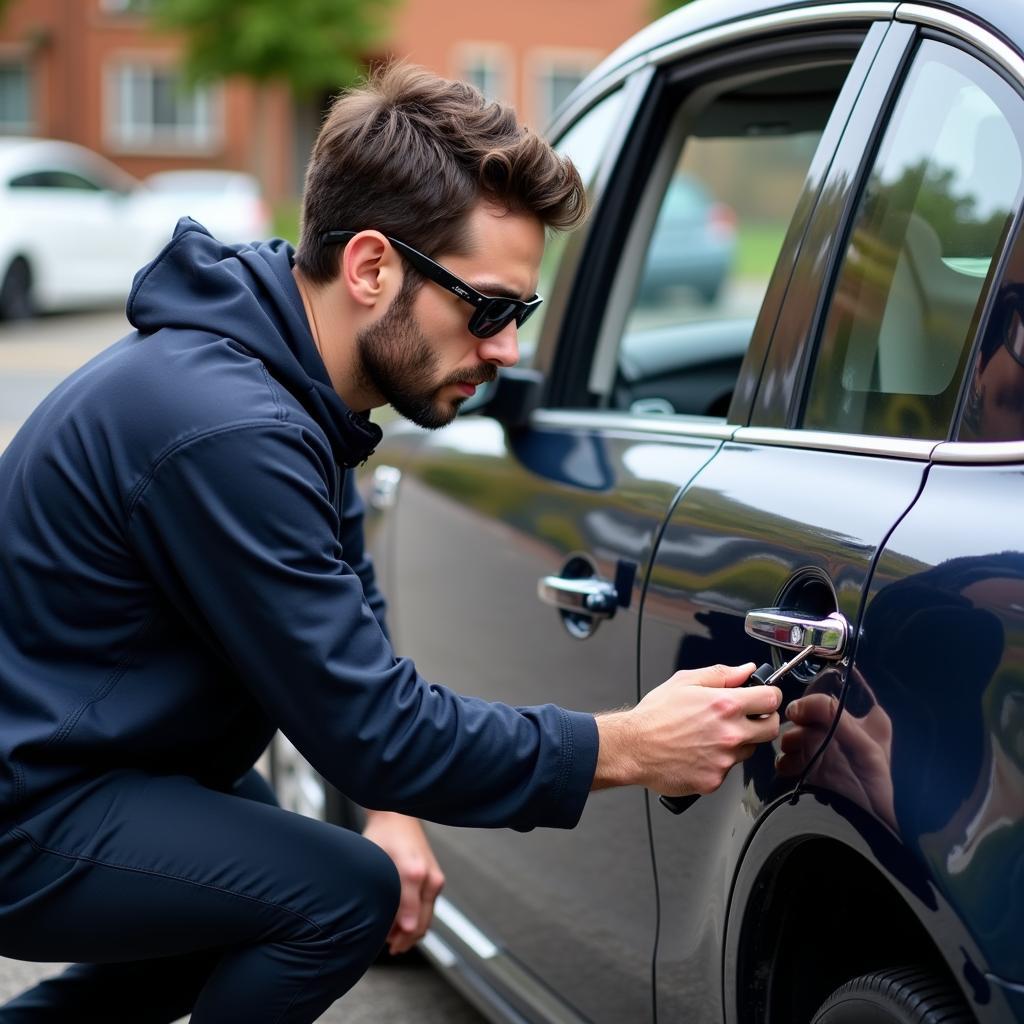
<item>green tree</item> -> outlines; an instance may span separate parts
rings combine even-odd
[[[654,17],[658,18],[693,1],[691,0],[652,0],[652,8]]]
[[[386,37],[390,12],[399,0],[149,0],[146,9],[151,13],[155,29],[179,33],[184,41],[183,73],[192,85],[234,76],[246,77],[257,85],[257,107],[252,130],[251,170],[265,183],[272,158],[262,125],[267,122],[268,88],[274,83],[285,83],[297,97],[313,97],[348,86],[357,78],[366,60]]]
[[[365,59],[386,36],[389,14],[397,0],[185,0],[150,0],[156,28],[183,33],[185,43],[184,73],[194,83],[236,75],[264,84],[276,81],[286,82],[297,95],[308,95],[349,85],[359,73]]]

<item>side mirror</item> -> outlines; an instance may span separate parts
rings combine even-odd
[[[474,396],[462,405],[459,415],[476,414],[485,415],[496,420],[509,430],[515,430],[526,426],[532,412],[540,403],[544,382],[543,374],[533,369],[509,367],[501,370],[495,381],[480,388]]]

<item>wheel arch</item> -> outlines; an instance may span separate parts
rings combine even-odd
[[[963,923],[931,882],[925,867],[893,833],[861,809],[819,794],[804,793],[795,801],[782,802],[767,815],[747,845],[734,878],[723,947],[724,1005],[728,1024],[775,1024],[808,1019],[835,988],[852,977],[881,968],[914,961],[945,977],[961,990],[980,1021],[1004,1019],[996,1005],[1003,1000],[984,977],[987,965]]]

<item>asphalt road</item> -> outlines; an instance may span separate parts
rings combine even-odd
[[[10,324],[0,323],[0,452],[4,448],[20,424],[42,398],[68,374],[130,329],[122,312],[106,312],[46,317],[24,323]],[[483,1024],[483,1018],[424,964],[376,966],[320,1020],[328,1024]],[[45,977],[59,973],[61,965],[28,963],[0,958],[0,1003]]]

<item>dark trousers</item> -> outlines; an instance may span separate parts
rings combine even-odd
[[[31,961],[75,962],[68,970],[0,1007],[0,1024],[31,1022],[171,1022],[191,1011],[193,1024],[297,1024],[314,1020],[361,977],[381,948],[397,909],[400,882],[392,862],[378,847],[354,833],[281,810],[265,782],[253,771],[230,792],[216,792],[184,777],[156,777],[128,772],[113,774],[40,813],[0,838],[0,955]]]

